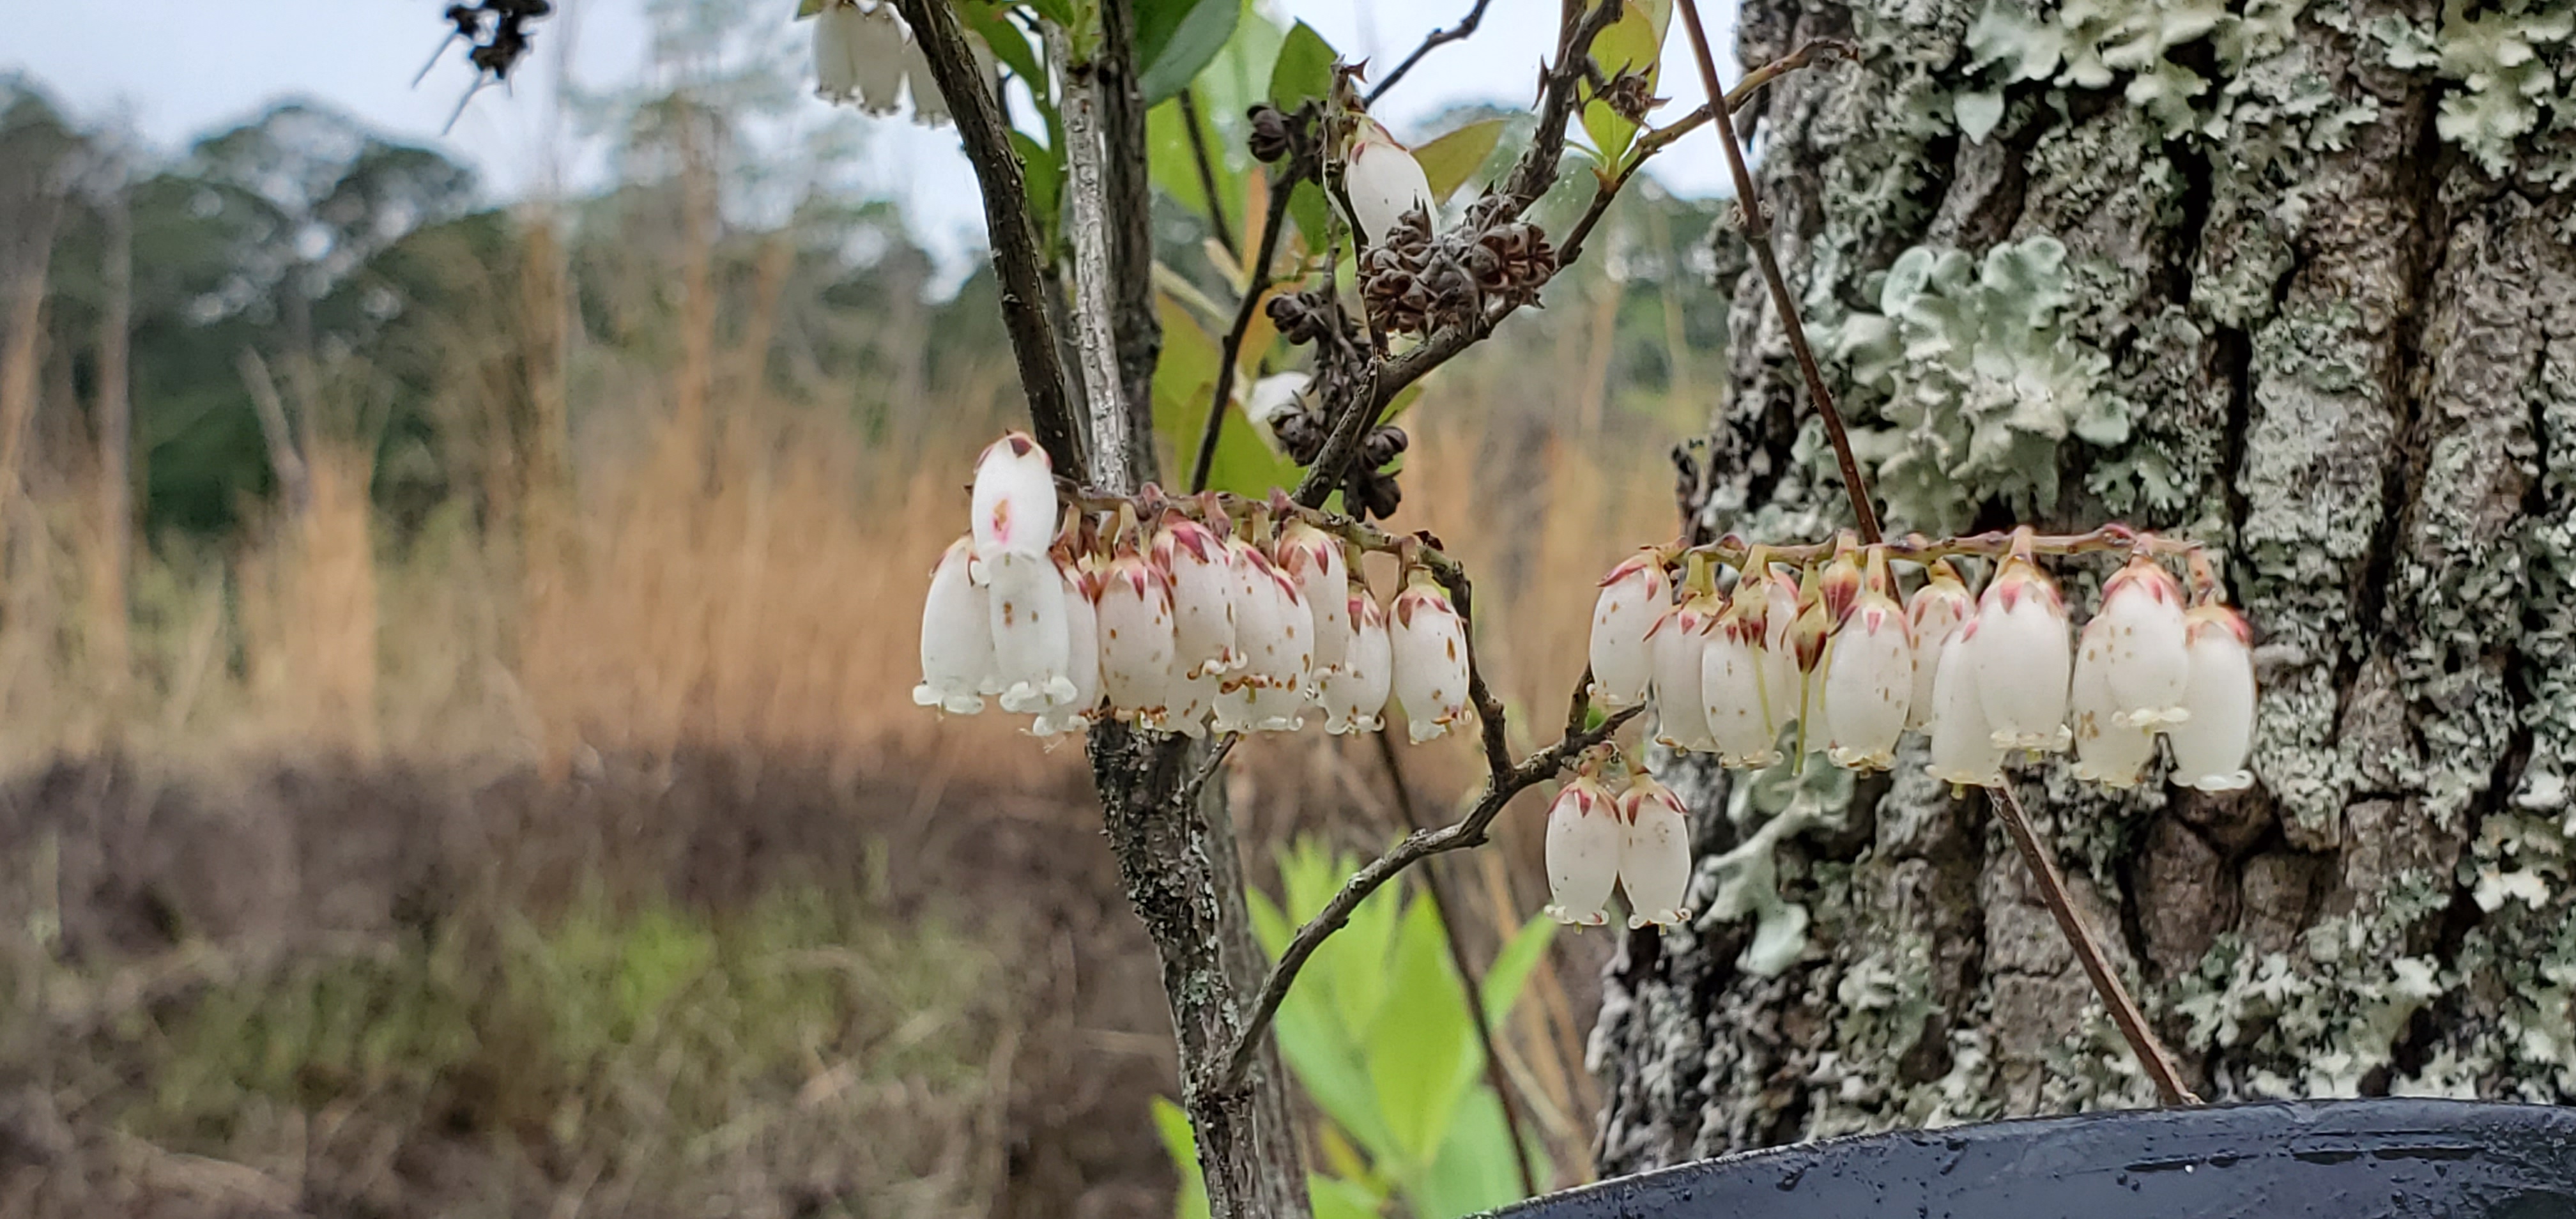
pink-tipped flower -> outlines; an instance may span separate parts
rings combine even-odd
[[[1956,786],[1988,786],[2001,782],[2005,747],[1999,744],[1984,711],[1972,644],[1980,626],[1973,619],[1941,647],[1936,666],[1929,731],[1930,757],[1925,773]]]
[[[1268,679],[1253,671],[1253,654],[1266,644],[1274,649],[1284,626],[1279,606],[1265,578],[1252,566],[1253,548],[1238,538],[1222,539],[1235,639],[1234,662],[1219,680],[1211,727],[1217,732],[1248,732],[1256,729],[1259,717],[1253,706],[1254,694]]]
[[[1760,583],[1739,583],[1736,594],[1705,634],[1701,676],[1701,700],[1706,723],[1721,765],[1739,768],[1772,766],[1783,758],[1777,744],[1786,718],[1777,714],[1764,685],[1773,666],[1764,647],[1768,595]]]
[[[2165,728],[2174,757],[2173,782],[2212,792],[2237,791],[2251,786],[2254,777],[2247,765],[2253,742],[2257,691],[2250,651],[2251,629],[2242,617],[2224,605],[2212,603],[2196,606],[2187,613],[2189,676],[2183,700],[2188,717]]]
[[[1060,557],[1057,565],[1062,582],[1068,642],[1066,676],[1073,686],[1072,696],[1038,714],[1031,728],[1032,735],[1044,738],[1070,733],[1088,723],[1101,698],[1101,657],[1095,604],[1096,584],[1092,574],[1081,572]]]
[[[1763,591],[1763,689],[1768,712],[1777,727],[1784,729],[1801,719],[1804,678],[1800,656],[1802,606],[1799,580],[1781,571],[1769,570],[1758,583]],[[1739,583],[1735,596],[1742,598],[1745,592]]]
[[[1885,770],[1893,764],[1894,748],[1909,715],[1915,655],[1904,610],[1887,594],[1883,551],[1872,551],[1872,581],[1859,592],[1830,640],[1822,686],[1822,718],[1828,756],[1836,764],[1858,770]]]
[[[1175,630],[1174,673],[1185,678],[1223,674],[1236,666],[1234,600],[1237,583],[1225,542],[1203,524],[1172,517],[1157,531],[1153,543],[1153,561],[1164,573],[1173,599]]]
[[[1176,665],[1169,687],[1169,700],[1164,714],[1153,727],[1194,739],[1207,737],[1220,697],[1219,678],[1212,674],[1185,676]],[[1243,709],[1248,718],[1248,702]]]
[[[937,707],[951,714],[977,714],[985,708],[980,692],[993,679],[994,649],[987,607],[987,590],[973,581],[970,574],[975,565],[972,539],[961,537],[948,548],[933,573],[923,612],[920,648],[923,679],[912,694],[917,705]]]
[[[1725,602],[1712,590],[1697,591],[1666,612],[1649,636],[1654,664],[1652,698],[1656,719],[1655,740],[1669,748],[1695,752],[1718,752],[1704,695],[1704,676],[1709,629],[1726,609]]]
[[[1952,566],[1946,559],[1936,559],[1927,566],[1927,582],[1908,600],[1907,611],[1910,634],[1914,647],[1912,688],[1906,728],[1920,731],[1928,725],[1932,711],[1935,671],[1942,649],[1955,633],[1975,612],[1976,602]]]
[[[1170,700],[1174,634],[1172,601],[1168,585],[1161,571],[1129,548],[1123,548],[1098,576],[1097,620],[1101,684],[1115,718],[1160,728]]]
[[[1298,586],[1257,550],[1247,547],[1240,557],[1250,570],[1256,601],[1266,602],[1266,613],[1255,618],[1263,628],[1249,631],[1239,629],[1245,620],[1239,618],[1238,648],[1248,657],[1241,675],[1251,692],[1251,724],[1258,731],[1291,732],[1301,729],[1311,687],[1313,614]]]
[[[1411,571],[1406,587],[1396,599],[1391,612],[1392,696],[1405,712],[1410,739],[1416,743],[1439,737],[1466,718],[1469,663],[1465,626],[1450,601],[1424,568]]]
[[[2072,740],[2066,725],[2072,664],[2071,623],[2056,586],[2030,559],[2030,529],[2018,531],[2012,551],[1980,599],[1975,632],[1963,635],[1985,715],[1998,746],[2039,751],[2063,750]]]
[[[1625,831],[1619,871],[1630,909],[1629,925],[1632,930],[1651,925],[1672,926],[1687,922],[1692,913],[1684,904],[1692,872],[1691,842],[1687,809],[1669,788],[1642,774],[1620,798],[1619,807]]]
[[[1056,493],[1048,455],[1025,433],[1011,432],[985,449],[977,460],[972,495],[972,531],[978,556],[988,562],[1006,553],[1042,558],[1053,543],[1058,521]]]
[[[2080,633],[2070,699],[2076,778],[2118,789],[2134,786],[2154,757],[2154,731],[2122,721],[2111,681],[2115,643],[2112,622],[2106,614],[2091,619]]]
[[[2153,559],[2141,553],[2105,583],[2101,610],[2094,621],[2104,627],[2105,675],[2118,724],[2149,730],[2182,721],[2188,714],[2182,703],[2189,672],[2184,597],[2180,583]]]
[[[1543,912],[1565,925],[1602,926],[1610,920],[1604,908],[1618,879],[1626,846],[1626,826],[1611,792],[1590,774],[1580,774],[1562,788],[1549,809],[1545,852],[1552,899]]]
[[[1354,222],[1365,243],[1373,245],[1381,241],[1405,213],[1418,208],[1436,222],[1437,207],[1425,172],[1416,157],[1374,120],[1362,114],[1349,149],[1343,182]]]
[[[1589,696],[1605,711],[1616,711],[1646,702],[1655,670],[1650,634],[1671,606],[1671,585],[1659,555],[1650,547],[1613,568],[1600,582],[1591,624],[1588,655],[1592,674]]]
[[[1337,735],[1378,730],[1382,725],[1381,712],[1390,692],[1392,677],[1392,647],[1386,615],[1365,592],[1348,598],[1347,616],[1354,625],[1353,640],[1342,664],[1321,678],[1319,700],[1326,714],[1326,731]]]
[[[1037,557],[1010,552],[981,556],[987,587],[987,613],[1002,709],[1030,715],[1067,703],[1078,693],[1069,673],[1071,638],[1064,586],[1051,556],[1041,552]]]
[[[1352,640],[1352,624],[1347,611],[1351,588],[1348,567],[1341,544],[1311,524],[1296,519],[1281,529],[1275,547],[1277,567],[1295,583],[1312,616],[1312,665],[1319,672],[1342,665]]]

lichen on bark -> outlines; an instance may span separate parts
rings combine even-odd
[[[2013,502],[2043,471],[1960,478],[1961,520],[2081,529],[2111,518],[2203,539],[2256,628],[2262,703],[2252,792],[2223,796],[2155,787],[2104,795],[2054,775],[2026,786],[2093,922],[2194,1082],[2211,1098],[2416,1092],[2576,1102],[2576,822],[2565,759],[2576,754],[2576,197],[2557,187],[2570,136],[2543,122],[2492,145],[2450,118],[2492,84],[2403,39],[2481,36],[2434,0],[2022,8],[2005,31],[1981,0],[1754,0],[1743,10],[1741,58],[1757,63],[1818,35],[1855,38],[1863,61],[1787,80],[1762,102],[1763,180],[1782,260],[1815,326],[1879,312],[1878,278],[1912,248],[1982,260],[1998,246],[2060,242],[2069,298],[2053,319],[2066,340],[2102,357],[2094,391],[2130,418],[2124,441],[2063,440],[2016,457],[2050,467],[2055,495]],[[1605,1081],[1604,1172],[1834,1133],[2153,1101],[1985,807],[1921,777],[1918,750],[1887,780],[1861,783],[1836,822],[1777,837],[1774,905],[1807,912],[1801,951],[1776,975],[1744,968],[1759,918],[1707,918],[1659,940],[1632,935],[1610,967],[1592,1062]],[[1848,518],[1829,461],[1799,442],[1809,412],[1766,297],[1748,277],[1734,295],[1732,393],[1711,423],[1696,530],[1806,540]],[[1759,831],[1720,773],[1681,759],[1662,767],[1696,810],[1703,852],[1719,857]],[[2083,26],[2092,59],[2019,60],[1996,49],[2035,30],[2105,21],[2164,33],[2131,39]],[[1695,909],[1755,870],[1739,855],[1695,878]],[[2515,20],[2546,35],[2576,3],[2529,0]],[[1827,370],[1870,422],[1874,402],[1849,361]],[[2549,80],[2566,71],[2566,41],[2533,43]],[[2068,580],[2083,611],[2093,575]]]

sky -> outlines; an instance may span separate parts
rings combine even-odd
[[[537,27],[537,52],[511,90],[487,89],[456,113],[473,76],[457,48],[449,48],[415,88],[413,81],[440,42],[442,0],[0,0],[0,73],[24,70],[82,120],[122,120],[157,149],[176,150],[197,134],[254,116],[272,101],[292,95],[321,99],[400,141],[430,145],[474,166],[495,199],[519,198],[559,181],[577,189],[601,171],[596,165],[556,165],[559,78],[596,90],[637,80],[649,48],[645,0],[557,0],[558,14]],[[1395,133],[1455,104],[1483,101],[1528,106],[1540,63],[1553,40],[1558,0],[1492,0],[1474,37],[1436,49],[1376,110]],[[951,264],[982,243],[973,179],[952,131],[920,127],[900,117],[868,121],[857,178],[862,189],[903,202],[925,246]],[[1281,18],[1307,21],[1349,59],[1369,58],[1383,73],[1435,29],[1456,22],[1472,0],[1262,0]],[[1693,138],[1664,151],[1650,171],[1665,187],[1687,197],[1722,193],[1723,157],[1710,140]],[[1661,92],[1673,99],[1661,115],[1684,115],[1705,97],[1678,30],[1670,40]],[[1723,74],[1734,79],[1732,3],[1710,5]],[[774,9],[785,22],[793,0],[748,0],[749,10]],[[810,65],[799,51],[793,67],[810,82]]]

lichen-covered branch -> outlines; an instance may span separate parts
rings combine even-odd
[[[1010,142],[1008,125],[952,7],[941,0],[898,0],[900,12],[912,29],[943,98],[948,103],[958,134],[978,179],[993,263],[1001,285],[1001,305],[1036,437],[1059,473],[1087,482],[1088,470],[1080,447],[1071,390],[1046,304],[1050,294],[1040,254],[1022,167]]]
[[[1112,492],[1130,492],[1136,485],[1133,455],[1146,446],[1132,442],[1140,434],[1129,416],[1114,322],[1116,315],[1105,148],[1096,93],[1098,83],[1091,66],[1073,63],[1070,34],[1050,24],[1044,36],[1054,71],[1063,84],[1061,107],[1067,150],[1067,232],[1073,247],[1076,341],[1089,416],[1093,480]]]

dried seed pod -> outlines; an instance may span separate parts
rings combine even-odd
[[[1247,146],[1252,155],[1262,163],[1276,163],[1289,155],[1293,148],[1291,121],[1287,114],[1268,104],[1257,104],[1247,111],[1249,130]]]

